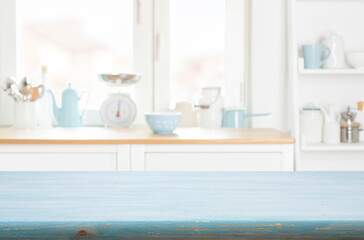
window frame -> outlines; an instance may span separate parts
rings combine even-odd
[[[15,1],[11,0],[1,0],[0,3],[0,82],[3,83],[4,79],[9,76],[14,76],[16,73],[16,36]],[[0,90],[0,125],[12,125],[13,121],[13,100],[2,90]]]
[[[225,93],[224,99],[225,101],[225,106],[246,106],[248,101],[248,86],[249,72],[249,46],[250,20],[249,12],[250,6],[248,0],[226,0],[225,26],[226,30],[225,37],[225,59],[224,86],[221,86]],[[166,93],[165,89],[170,89],[170,79],[169,68],[170,64],[169,37],[169,0],[154,0],[154,49],[155,53],[154,72],[154,79],[159,80],[154,82],[154,110],[166,110],[170,105],[170,92]]]
[[[169,0],[134,0],[134,44],[133,55],[134,71],[143,74],[140,82],[134,86],[133,99],[139,108],[136,120],[133,125],[145,124],[143,113],[149,111],[166,110],[170,105],[170,92],[165,89],[170,89],[169,73]],[[230,94],[225,94],[225,106],[238,105],[244,105],[248,107],[249,91],[249,42],[250,25],[249,18],[249,0],[226,0],[225,69],[225,84],[221,87]],[[7,77],[16,75],[16,0],[0,0],[0,83]],[[5,126],[13,125],[13,113],[12,108],[13,100],[7,96],[5,92],[0,90],[0,125]],[[97,110],[88,109],[85,113],[83,126],[103,126]]]

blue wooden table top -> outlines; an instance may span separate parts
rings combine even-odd
[[[170,237],[176,234],[177,229],[184,229],[183,233],[191,239],[197,234],[200,238],[208,233],[224,234],[222,240],[232,236],[239,237],[242,233],[256,237],[248,239],[258,239],[262,229],[273,239],[284,239],[274,230],[285,230],[284,234],[295,234],[320,230],[332,234],[330,238],[326,238],[325,234],[318,239],[341,239],[350,236],[364,236],[364,172],[282,172],[278,173],[230,172],[111,172],[66,173],[30,172],[0,172],[0,239],[12,239],[15,230],[19,239],[24,230],[30,237],[31,232],[47,229],[62,229],[76,239],[83,234],[81,227],[96,229],[101,234],[108,226],[111,235],[120,232],[129,233],[118,239],[134,239],[132,234],[140,233],[146,237],[158,233],[162,239],[161,231]],[[142,238],[139,234],[137,240]],[[113,239],[105,237],[100,239]]]

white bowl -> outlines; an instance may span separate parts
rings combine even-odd
[[[348,63],[354,68],[360,69],[364,69],[364,51],[362,52],[350,52],[346,53],[346,58]]]

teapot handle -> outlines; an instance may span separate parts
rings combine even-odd
[[[81,99],[85,96],[83,95],[87,95],[87,99],[85,103],[85,105],[80,116],[80,119],[82,119],[86,109],[89,99],[89,92],[82,92],[80,96],[80,100]]]

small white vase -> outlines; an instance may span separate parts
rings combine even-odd
[[[340,69],[345,68],[345,49],[344,42],[343,38],[339,35],[332,33],[324,36],[322,40],[321,39],[321,44],[329,48],[331,52],[323,67],[326,69]]]

